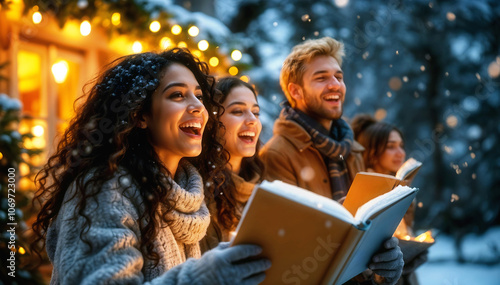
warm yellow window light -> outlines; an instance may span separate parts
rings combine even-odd
[[[194,26],[191,26],[188,30],[188,34],[193,37],[195,37],[199,34],[199,30],[198,27]]]
[[[212,57],[209,59],[209,63],[212,67],[216,67],[219,63],[219,59],[216,57]]]
[[[143,47],[142,46],[141,42],[137,41],[135,41],[132,46],[132,49],[134,53],[138,53],[142,52]]]
[[[111,23],[115,26],[116,26],[120,25],[121,21],[121,17],[120,13],[116,12],[112,14],[111,19]]]
[[[69,70],[69,65],[67,61],[63,60],[60,60],[55,63],[52,66],[51,70],[53,74],[55,81],[59,84],[64,83],[67,78]]]
[[[154,21],[150,24],[149,28],[151,32],[152,31],[154,33],[158,32],[160,30],[161,26],[159,22],[158,21]]]
[[[175,26],[172,26],[171,30],[172,34],[177,35],[179,35],[182,31],[182,27],[178,25],[173,25]]]
[[[42,15],[41,13],[37,11],[38,12],[34,12],[32,16],[32,20],[34,24],[38,24],[41,23],[42,19]]]
[[[187,48],[187,44],[183,41],[181,41],[176,45],[180,48]]]
[[[82,22],[80,26],[80,32],[82,36],[88,36],[91,32],[91,25],[89,21],[86,20]]]
[[[200,40],[202,41],[198,42],[198,46],[199,50],[204,51],[208,49],[209,45],[208,41],[204,40]]]
[[[37,126],[32,127],[31,133],[32,132],[34,136],[39,137],[43,136],[44,132],[44,130],[43,126],[39,125],[35,125]]]
[[[167,37],[163,37],[160,41],[160,45],[162,49],[166,49],[173,45],[173,43],[171,39]]]
[[[228,71],[230,75],[234,76],[238,74],[238,68],[234,66],[230,67]]]
[[[239,61],[242,57],[242,53],[238,50],[233,50],[231,54],[231,58],[235,61]]]

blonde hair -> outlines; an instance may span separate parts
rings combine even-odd
[[[280,85],[288,101],[292,107],[295,107],[295,102],[288,90],[288,84],[291,83],[302,85],[303,80],[303,76],[305,72],[305,64],[311,62],[315,57],[323,55],[331,56],[338,61],[340,67],[342,64],[342,60],[345,54],[344,44],[330,37],[324,37],[319,39],[309,40],[295,46],[285,60],[282,67],[280,75]]]

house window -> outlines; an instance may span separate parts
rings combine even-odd
[[[48,158],[55,150],[59,138],[64,132],[74,114],[74,102],[81,93],[83,84],[82,71],[84,58],[82,54],[54,46],[22,42],[19,48],[17,57],[18,67],[18,82],[19,98],[23,105],[23,117],[19,127],[20,134],[31,133],[34,137],[23,140],[27,149],[43,149],[43,154],[32,156],[25,155],[24,159],[35,167],[41,167],[46,163]],[[34,189],[33,180],[27,178],[20,181],[20,188],[25,189]],[[26,169],[29,173],[29,168],[21,166],[21,170]]]

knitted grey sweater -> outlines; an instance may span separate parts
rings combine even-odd
[[[198,241],[204,236],[210,220],[208,211],[204,203],[203,184],[199,175],[192,165],[184,163],[177,172],[171,198],[176,201],[176,208],[168,214],[169,222],[161,220],[159,233],[153,242],[155,250],[160,257],[158,265],[146,257],[145,250],[140,248],[141,237],[138,220],[144,210],[138,187],[132,182],[132,178],[124,170],[120,170],[115,176],[104,184],[95,198],[88,198],[84,212],[92,224],[84,236],[91,247],[80,238],[81,232],[84,227],[84,218],[75,212],[78,201],[78,194],[74,199],[76,184],[71,185],[65,196],[65,201],[56,218],[49,227],[47,235],[47,253],[53,265],[51,284],[185,284],[206,283],[196,278],[200,272],[196,272],[199,266],[195,266],[200,256]],[[158,209],[160,215],[162,209]]]

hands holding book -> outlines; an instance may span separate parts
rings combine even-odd
[[[225,285],[240,284],[249,285],[258,284],[265,279],[265,275],[264,271],[270,268],[271,262],[266,259],[251,259],[262,252],[261,247],[254,245],[240,245],[229,247],[229,242],[221,242],[217,247],[203,254],[196,266],[194,273],[200,282],[200,284],[216,284]]]
[[[391,285],[396,284],[402,273],[404,264],[403,257],[401,250],[398,245],[398,238],[393,237],[383,243],[383,251],[377,254],[372,258],[372,262],[369,267],[377,276],[374,277],[374,281],[378,284],[382,284]]]

